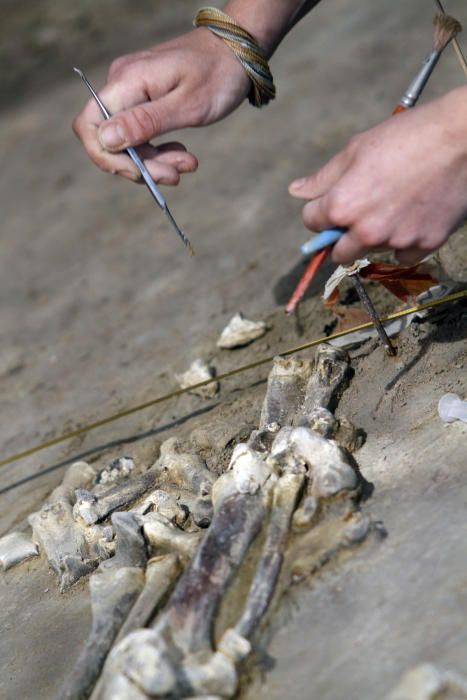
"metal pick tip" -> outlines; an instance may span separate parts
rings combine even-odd
[[[75,72],[82,78],[84,78],[84,74],[83,73],[78,67],[74,66],[73,68],[74,72]]]
[[[195,252],[189,239],[180,228],[176,222],[170,210],[166,203],[164,209],[164,210],[171,223],[184,244],[192,256],[196,253]]]

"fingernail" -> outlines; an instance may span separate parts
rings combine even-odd
[[[294,181],[290,184],[290,189],[295,190],[297,190],[304,186],[304,185],[306,182],[306,178],[301,178]]]
[[[125,135],[120,125],[109,123],[102,126],[99,131],[99,140],[104,147],[108,149],[115,149],[121,146],[125,143]]]

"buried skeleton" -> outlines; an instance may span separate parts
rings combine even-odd
[[[293,581],[316,574],[324,564],[363,542],[371,532],[381,536],[382,526],[360,511],[361,498],[371,490],[350,453],[361,445],[362,435],[350,422],[333,414],[352,373],[346,352],[322,344],[314,362],[303,358],[277,358],[271,371],[258,427],[245,441],[235,444],[227,469],[218,476],[196,448],[196,441],[166,440],[155,463],[139,475],[125,458],[98,474],[86,462],[75,463],[41,510],[28,518],[32,529],[31,547],[25,547],[25,536],[18,540],[25,558],[34,555],[36,545],[45,553],[63,591],[89,573],[93,620],[90,634],[71,673],[60,691],[59,698],[105,700],[163,698],[231,698],[237,693],[243,666],[253,650],[261,629],[283,590]],[[9,541],[9,562],[17,562],[22,555],[14,556],[15,541]],[[233,588],[239,604],[226,611]]]

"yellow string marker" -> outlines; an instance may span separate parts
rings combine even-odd
[[[213,382],[221,381],[272,362],[274,358],[279,355],[283,357],[289,356],[323,343],[331,341],[374,326],[373,320],[346,330],[312,340],[301,345],[267,356],[248,364],[233,369],[211,378],[182,389],[177,389],[148,401],[129,408],[66,433],[25,450],[0,460],[0,467],[4,466],[63,442],[90,432],[95,429],[159,404],[163,403],[192,391],[206,386]],[[467,290],[463,290],[432,301],[381,317],[380,321],[389,321],[404,317],[427,309],[463,299],[467,297]]]

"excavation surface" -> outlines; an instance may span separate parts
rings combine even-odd
[[[303,267],[298,250],[305,237],[298,205],[287,196],[287,182],[316,168],[341,147],[351,134],[386,117],[430,42],[431,3],[325,1],[282,45],[272,63],[279,99],[261,112],[246,105],[226,123],[184,134],[187,144],[200,157],[200,171],[175,191],[165,191],[173,211],[196,245],[197,256],[190,260],[144,190],[94,170],[71,133],[70,121],[86,99],[81,83],[64,67],[79,62],[99,86],[111,57],[188,29],[198,2],[172,2],[173,11],[123,2],[112,4],[112,18],[106,19],[110,3],[84,3],[79,15],[65,3],[22,3],[21,20],[15,3],[6,3],[2,32],[9,36],[7,72],[13,82],[2,84],[0,147],[8,169],[1,180],[2,224],[0,437],[4,456],[160,394],[174,386],[174,376],[200,355],[210,358],[220,372],[321,335],[330,318],[322,309],[315,286],[298,322],[283,316],[282,307]],[[398,358],[389,361],[380,347],[364,346],[354,352],[355,376],[339,410],[367,432],[367,444],[355,455],[362,471],[376,488],[365,508],[383,522],[389,536],[382,542],[371,540],[349,558],[288,592],[265,637],[271,639],[257,658],[263,672],[241,690],[244,696],[365,700],[383,697],[406,669],[424,660],[464,672],[467,648],[465,427],[458,423],[444,427],[435,413],[438,397],[449,390],[465,395],[465,318],[458,309],[403,333]],[[268,370],[267,366],[223,383],[219,397],[207,403],[196,397],[182,397],[0,470],[0,533],[6,532],[39,506],[62,477],[66,466],[78,457],[102,464],[117,455],[131,454],[143,463],[150,462],[159,441],[220,419],[251,428],[257,422]],[[44,560],[36,559],[1,576],[0,696],[50,700],[74,662],[91,621],[86,581],[61,596]],[[273,329],[250,348],[232,352],[215,350],[215,340],[230,317],[240,309],[251,318],[267,318]],[[453,54],[448,52],[428,89],[433,96],[463,81]],[[459,243],[456,254],[447,254],[448,263],[457,269],[466,252]],[[45,73],[41,86],[29,76],[39,64]],[[451,1],[449,9],[463,21],[462,3]]]

